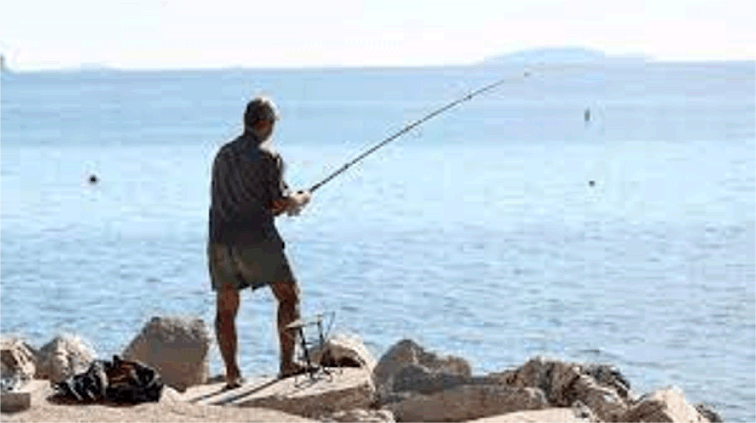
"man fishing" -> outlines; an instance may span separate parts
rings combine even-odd
[[[217,292],[216,334],[226,369],[227,388],[234,388],[242,385],[241,374],[236,361],[237,339],[235,327],[235,319],[239,305],[239,291],[247,287],[258,288],[269,284],[278,302],[278,330],[280,346],[280,376],[284,377],[310,370],[294,361],[294,338],[287,333],[286,327],[299,318],[299,290],[284,253],[284,243],[274,225],[274,217],[284,212],[296,216],[309,201],[313,192],[355,164],[385,145],[428,120],[454,107],[502,84],[509,79],[501,79],[453,101],[413,122],[356,157],[307,190],[291,194],[283,179],[283,163],[279,155],[272,150],[268,141],[277,118],[275,106],[267,98],[256,98],[248,104],[244,117],[245,133],[221,148],[214,161],[212,180],[212,202],[210,210],[210,239],[208,248],[209,264],[213,289]],[[524,77],[529,77],[531,72],[525,72]]]
[[[294,339],[286,330],[286,326],[299,318],[299,289],[284,251],[284,243],[274,224],[274,217],[286,212],[296,216],[312,198],[308,191],[291,193],[283,179],[284,165],[280,156],[272,149],[270,140],[277,117],[275,106],[268,98],[258,97],[248,103],[244,116],[244,132],[234,140],[222,146],[215,157],[212,171],[208,258],[212,287],[216,292],[216,310],[215,327],[218,344],[226,367],[226,386],[230,389],[241,387],[243,380],[237,361],[237,338],[235,320],[239,307],[241,290],[250,286],[253,290],[269,285],[278,303],[277,324],[280,347],[280,376],[285,377],[303,372],[306,368],[294,360]]]

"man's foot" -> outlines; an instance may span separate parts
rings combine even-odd
[[[226,384],[224,388],[226,390],[230,390],[235,389],[241,387],[245,383],[245,379],[240,376],[235,376],[237,377],[229,378],[227,379]]]
[[[279,373],[279,378],[282,379],[297,375],[316,371],[318,367],[309,367],[300,363],[294,362],[287,366],[281,366],[281,369]]]

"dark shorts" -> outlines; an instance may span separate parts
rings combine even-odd
[[[238,290],[250,287],[254,290],[275,282],[296,282],[281,244],[276,242],[264,242],[247,246],[233,246],[212,243],[208,244],[208,261],[211,278],[212,289],[217,291],[220,286],[230,286]]]

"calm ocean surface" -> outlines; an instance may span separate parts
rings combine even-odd
[[[755,421],[755,378],[755,107],[754,62],[742,63],[616,65],[536,71],[527,79],[520,68],[495,67],[388,69],[50,72],[2,75],[1,87],[1,331],[24,336],[38,347],[63,331],[79,334],[103,357],[119,352],[153,315],[200,315],[211,329],[215,305],[207,274],[205,252],[211,159],[218,148],[239,133],[242,110],[251,94],[271,94],[283,113],[274,141],[287,163],[287,181],[296,188],[312,185],[369,146],[448,101],[505,76],[512,82],[442,115],[381,150],[319,190],[303,216],[278,221],[303,292],[303,314],[336,311],[334,331],[359,334],[377,357],[396,341],[409,336],[432,350],[467,357],[478,374],[513,367],[540,353],[566,360],[615,363],[641,393],[673,384],[681,387],[692,402],[712,402],[729,421]],[[240,361],[247,374],[273,374],[277,368],[273,297],[268,290],[244,293],[239,317]],[[216,346],[212,347],[211,374],[223,371]],[[87,184],[90,173],[101,178],[97,185]],[[591,121],[582,119],[585,108],[591,109]]]

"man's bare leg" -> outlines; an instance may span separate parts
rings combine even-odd
[[[232,287],[225,286],[217,289],[217,297],[215,327],[217,340],[221,354],[225,364],[226,370],[226,378],[227,386],[232,387],[237,387],[240,383],[241,373],[236,360],[237,346],[237,335],[235,325],[235,319],[239,308],[240,298],[238,290]]]
[[[300,318],[299,303],[299,288],[295,282],[276,282],[271,285],[272,291],[278,302],[277,319],[277,324],[280,349],[280,375],[285,376],[299,372],[303,368],[294,361],[294,353],[296,340],[294,336],[291,332],[287,331],[286,326]]]

